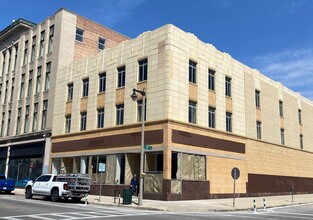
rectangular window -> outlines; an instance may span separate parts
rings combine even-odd
[[[68,89],[67,88],[68,92],[67,97],[67,101],[72,101],[73,97],[73,83],[71,83],[67,85]]]
[[[281,140],[281,144],[284,145],[285,145],[285,138],[284,133],[284,129],[282,129],[280,130]]]
[[[83,42],[84,40],[84,30],[80,29],[81,28],[76,28],[76,41]]]
[[[298,117],[299,125],[302,125],[302,114],[301,109],[298,109]]]
[[[27,133],[29,130],[29,105],[27,105],[25,110],[25,114],[24,129],[24,133]]]
[[[39,57],[42,57],[43,56],[45,43],[44,44],[45,36],[45,31],[42,31],[40,37],[40,44],[39,53]]]
[[[82,97],[88,97],[89,83],[89,78],[85,78],[87,79],[83,79],[83,90]]]
[[[225,95],[229,97],[231,97],[231,78],[226,76],[225,79]]]
[[[262,139],[262,137],[261,134],[262,136],[261,131],[261,122],[259,121],[256,122],[256,127],[257,139]]]
[[[283,117],[283,101],[280,100],[279,103],[279,111],[280,117]]]
[[[71,115],[68,115],[64,118],[66,119],[65,128],[65,133],[70,133],[71,127]]]
[[[124,104],[119,104],[121,105],[116,105],[116,125],[122,125],[124,121]]]
[[[32,84],[33,70],[31,70],[30,72],[29,70],[29,75],[28,86],[27,97],[30,97],[32,94]]]
[[[7,126],[7,134],[5,135],[9,136],[10,130],[11,116],[11,111],[8,111],[8,115]]]
[[[189,101],[189,114],[188,121],[189,123],[193,123],[196,124],[196,107],[197,103],[192,101]]]
[[[193,61],[189,60],[189,82],[194,83],[196,83],[196,67],[197,63]]]
[[[104,126],[104,108],[101,108],[97,110],[97,128],[103,128]]]
[[[260,91],[259,90],[255,90],[255,102],[256,108],[260,108]]]
[[[9,84],[9,83],[7,79],[5,87],[5,92],[4,103],[6,103],[7,99],[8,88]]]
[[[43,102],[42,117],[42,121],[41,128],[43,131],[46,127],[47,116],[48,100],[44,100]]]
[[[303,149],[303,135],[300,135],[300,149]]]
[[[33,36],[32,38],[32,42],[31,55],[30,62],[33,62],[35,57],[36,43],[36,36]]]
[[[10,48],[9,51],[9,57],[8,62],[7,73],[9,73],[10,72],[11,62],[12,48]]]
[[[138,62],[139,66],[139,80],[138,80],[139,82],[147,80],[148,66],[148,59],[143,59],[145,60],[142,60]]]
[[[99,93],[104,92],[105,92],[106,88],[106,73],[101,73],[103,74],[99,74]]]
[[[209,107],[209,116],[208,114],[209,120],[209,127],[211,128],[215,128],[215,114],[216,108],[212,107]]]
[[[38,127],[38,103],[34,103],[34,107],[33,118],[33,122],[32,131],[37,131]]]
[[[5,50],[2,54],[3,58],[2,71],[2,77],[4,75],[5,71],[5,66],[6,56],[6,52]]]
[[[98,42],[98,49],[103,50],[105,49],[105,44],[106,40],[103,38],[99,37]]]
[[[26,65],[28,57],[28,41],[29,40],[25,41],[24,56],[23,61],[23,65]]]
[[[12,78],[11,90],[10,101],[11,103],[13,100],[14,90],[14,86],[15,80],[16,79]]]
[[[50,86],[50,80],[51,66],[51,62],[48,62],[46,65],[46,69],[45,82],[45,86],[44,91],[48,91]]]
[[[208,72],[208,89],[214,91],[215,91],[215,71],[211,69],[209,69]]]
[[[80,130],[82,131],[86,130],[87,116],[87,112],[82,112],[81,115],[81,123]]]
[[[125,76],[126,72],[125,67],[126,66],[121,67],[117,69],[118,71],[118,88],[126,86],[125,85]]]
[[[232,132],[232,113],[228,112],[226,112],[226,131],[228,132]]]
[[[22,74],[21,78],[20,91],[20,97],[18,98],[22,99],[24,96],[24,90],[25,78],[25,74],[26,73]]]
[[[4,129],[5,119],[5,114],[3,111],[2,115],[1,128],[0,136],[2,137],[4,133]]]
[[[50,53],[52,51],[53,45],[54,29],[54,25],[52,25],[51,27],[50,25],[49,34],[49,38],[48,49],[48,53]]]
[[[18,49],[18,44],[17,44],[13,47],[15,47],[15,53],[14,64],[13,67],[14,65],[14,70],[16,70],[17,63]]]
[[[16,133],[16,134],[20,134],[21,130],[21,113],[22,109],[20,108],[18,108],[17,118]]]
[[[140,122],[142,118],[142,108],[143,100],[138,100],[137,103],[137,121]],[[144,109],[145,113],[144,111],[144,121],[146,121],[146,114],[147,100],[145,100],[145,104]]]
[[[35,94],[39,94],[40,90],[41,82],[41,74],[42,68],[40,65],[37,69],[37,76],[36,85]]]

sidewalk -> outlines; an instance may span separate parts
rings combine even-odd
[[[128,207],[151,210],[171,211],[180,212],[190,212],[213,211],[224,211],[253,210],[253,201],[255,198],[257,209],[263,209],[263,198],[265,198],[267,208],[282,206],[302,204],[309,203],[313,203],[313,194],[303,194],[299,195],[294,195],[294,202],[292,202],[292,195],[276,196],[259,197],[251,198],[253,197],[236,198],[235,203],[235,207],[233,207],[233,198],[223,199],[214,199],[198,200],[176,201],[167,201],[151,200],[143,199],[143,206],[139,206],[135,203],[138,203],[138,198],[133,196],[132,199],[133,203],[128,205],[123,204],[123,198],[120,198],[120,204],[118,204],[118,198],[115,204],[113,197],[105,196],[101,196],[101,201],[99,201],[99,196],[93,195],[88,195],[88,203],[91,204]],[[18,195],[24,195],[24,189],[15,189],[14,193]],[[85,201],[84,199],[81,201]]]

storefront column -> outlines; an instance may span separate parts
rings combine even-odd
[[[5,170],[5,176],[8,177],[9,162],[10,154],[10,146],[8,146],[7,151],[6,165]]]
[[[81,173],[82,174],[86,174],[87,157],[81,157],[80,174]]]
[[[45,149],[44,158],[43,165],[43,169],[42,173],[45,174],[49,173],[49,163],[50,159],[51,145],[51,138],[49,137],[45,137]],[[48,135],[47,133],[46,135]]]

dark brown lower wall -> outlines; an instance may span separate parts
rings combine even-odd
[[[291,186],[294,186],[295,193],[313,193],[313,178],[296,177],[288,176],[265,175],[257,174],[248,174],[247,193],[249,195],[266,195],[285,194],[289,194],[291,191]]]

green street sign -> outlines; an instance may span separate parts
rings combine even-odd
[[[146,145],[144,145],[144,149],[147,150],[152,150],[152,146]]]

